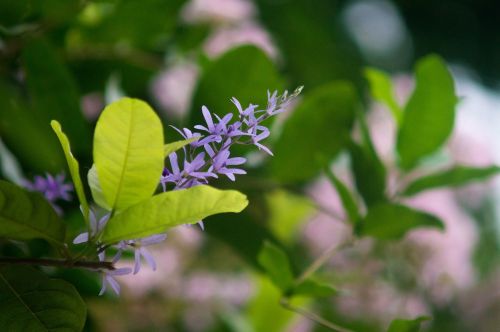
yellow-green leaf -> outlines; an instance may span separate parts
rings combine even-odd
[[[415,71],[416,87],[406,106],[397,139],[397,149],[400,159],[400,164],[403,169],[408,170],[415,166],[422,158],[434,152],[445,142],[452,131],[454,125],[455,109],[458,99],[455,93],[453,77],[447,68],[445,63],[439,56],[431,55],[420,60],[417,64]]]
[[[137,99],[123,98],[105,107],[97,123],[94,138],[94,162],[96,166],[98,178],[107,204],[114,210],[122,210],[149,198],[154,192],[158,184],[163,167],[164,154],[163,139],[163,129],[160,119],[147,103]]]
[[[392,82],[387,74],[374,68],[365,68],[365,78],[369,81],[371,93],[373,98],[377,101],[386,105],[391,112],[397,124],[400,124],[402,117],[402,110],[395,99],[393,93]]]
[[[111,208],[107,202],[102,191],[102,189],[100,185],[95,164],[93,164],[87,175],[88,183],[89,184],[94,202],[100,206],[101,207],[107,210],[111,210]]]
[[[51,120],[51,126],[58,138],[60,142],[65,155],[69,170],[75,189],[77,195],[83,211],[84,218],[88,224],[89,207],[88,204],[83,187],[83,185],[80,177],[78,161],[75,159],[72,153],[69,141],[67,137],[62,130],[60,123],[55,120]]]
[[[193,224],[211,215],[230,212],[241,212],[248,204],[246,196],[238,191],[230,190],[220,190],[207,186],[197,186],[187,189],[167,192],[156,195],[115,215],[107,224],[101,239],[104,243],[114,243],[123,240],[140,238],[164,232],[170,228],[184,224]]]

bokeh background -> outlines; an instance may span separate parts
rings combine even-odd
[[[267,89],[291,90],[304,84],[303,96],[333,81],[344,80],[353,83],[365,108],[369,126],[377,151],[388,170],[389,181],[397,180],[394,152],[396,128],[388,110],[370,99],[363,71],[368,65],[388,72],[393,77],[397,100],[403,103],[414,88],[412,69],[417,59],[432,52],[441,55],[450,66],[460,98],[454,131],[445,147],[426,161],[424,171],[434,169],[438,165],[459,163],[478,166],[500,164],[499,89],[500,63],[500,3],[492,0],[395,1],[383,0],[336,1],[332,0],[128,0],[116,1],[0,0],[0,177],[19,183],[45,173],[57,174],[65,169],[63,156],[48,123],[51,118],[60,119],[85,173],[91,166],[92,128],[103,106],[124,95],[147,100],[163,118],[168,142],[181,138],[168,125],[191,127],[201,120],[200,107],[205,104],[218,115],[231,111],[230,97],[237,97],[244,103],[265,104]],[[145,268],[139,275],[121,277],[122,295],[97,297],[101,283],[97,275],[83,271],[51,271],[74,284],[88,303],[87,331],[158,331],[317,332],[325,329],[279,305],[279,292],[262,272],[255,258],[264,239],[272,239],[286,248],[298,273],[330,246],[343,243],[353,230],[344,221],[340,200],[329,182],[318,173],[306,180],[282,185],[268,169],[261,154],[242,149],[240,155],[250,153],[250,172],[234,183],[218,182],[215,186],[236,188],[248,194],[252,204],[243,214],[208,218],[205,232],[195,227],[180,227],[169,232],[167,242],[152,249],[158,264],[156,273]],[[402,241],[380,243],[367,238],[333,256],[319,273],[340,290],[339,295],[324,299],[300,299],[302,305],[356,331],[384,331],[393,318],[426,315],[434,318],[425,327],[427,331],[500,331],[500,240],[499,181],[492,180],[460,188],[429,191],[408,200],[407,204],[437,214],[447,226],[444,232],[426,229],[411,231]],[[63,204],[66,218],[77,234],[81,221],[76,202]],[[332,167],[345,182],[352,183],[346,160],[341,154]],[[27,249],[42,257],[48,249],[37,242]],[[286,117],[279,119],[270,141],[275,140]],[[323,135],[326,140],[338,134],[335,125]]]

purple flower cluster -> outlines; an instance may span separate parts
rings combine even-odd
[[[29,190],[34,191],[41,192],[44,196],[50,203],[58,214],[62,214],[62,209],[54,203],[59,200],[71,201],[71,196],[70,192],[74,190],[72,184],[65,182],[65,174],[61,173],[55,176],[55,177],[47,173],[45,177],[41,176],[35,176],[33,182],[26,180],[23,185]]]
[[[202,113],[206,124],[193,127],[199,132],[194,132],[187,128],[180,129],[173,127],[185,139],[195,138],[199,139],[183,149],[184,158],[181,167],[179,163],[179,157],[177,152],[173,152],[168,156],[171,167],[165,167],[160,181],[164,191],[167,191],[167,184],[173,184],[173,189],[183,189],[202,184],[207,184],[210,178],[216,178],[220,175],[227,176],[231,181],[235,181],[235,175],[246,174],[246,171],[238,167],[247,161],[242,157],[231,157],[230,148],[236,144],[250,144],[272,156],[271,150],[260,142],[270,135],[270,130],[261,123],[269,118],[285,111],[290,102],[301,92],[302,86],[289,96],[286,91],[283,95],[278,95],[277,91],[272,93],[268,92],[268,102],[266,108],[261,108],[257,105],[251,104],[244,108],[236,98],[231,99],[237,110],[237,119],[233,120],[234,115],[230,113],[222,117],[210,112],[207,107],[202,106]]]
[[[260,110],[258,106],[251,104],[244,109],[236,98],[231,99],[238,112],[237,119],[233,122],[233,113],[228,114],[222,117],[212,113],[203,105],[202,112],[206,125],[197,125],[193,128],[199,131],[195,132],[187,128],[180,129],[173,127],[185,139],[198,138],[183,149],[183,159],[179,160],[179,154],[175,151],[168,156],[170,167],[165,167],[160,179],[160,183],[164,191],[168,190],[166,185],[171,185],[174,190],[189,188],[201,184],[207,184],[211,178],[216,178],[220,175],[227,176],[231,181],[235,181],[235,175],[246,174],[246,171],[238,167],[247,161],[242,157],[231,157],[230,148],[236,144],[251,144],[271,155],[271,150],[260,142],[270,135],[269,128],[262,125],[263,121],[273,116],[283,112],[290,103],[300,92],[302,88],[298,88],[289,96],[286,91],[283,95],[268,92],[268,103],[266,108]],[[114,277],[131,273],[135,274],[140,272],[142,257],[152,269],[156,271],[156,262],[147,247],[165,240],[167,235],[163,233],[150,236],[145,238],[122,241],[112,247],[117,250],[112,259],[112,263],[118,262],[124,251],[130,249],[134,250],[135,261],[134,268],[121,268],[109,271],[103,270],[103,284],[100,294],[104,293],[108,284],[118,295],[120,288]],[[78,235],[72,243],[77,244],[91,242],[100,234],[109,218],[109,213],[98,219],[91,209],[90,214],[90,231]],[[100,261],[105,261],[105,252],[109,247],[97,242],[98,257]],[[198,223],[203,230],[203,221]]]

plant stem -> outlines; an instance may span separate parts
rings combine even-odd
[[[45,266],[49,266],[71,268],[81,268],[97,270],[102,269],[115,270],[113,263],[104,261],[103,262],[97,261],[81,261],[61,260],[55,259],[33,258],[22,258],[4,257],[0,257],[0,265],[26,265]]]
[[[312,275],[320,268],[336,253],[341,250],[351,246],[354,242],[354,238],[348,238],[344,243],[338,244],[333,245],[327,249],[307,267],[307,269],[302,272],[297,278],[295,282],[297,285],[301,283],[307,279]]]
[[[340,332],[355,332],[331,322],[324,318],[303,308],[294,306],[285,298],[281,298],[280,301],[281,306],[286,309],[301,315],[310,320],[316,323],[333,331]]]

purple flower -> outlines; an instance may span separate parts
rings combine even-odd
[[[238,144],[251,144],[272,156],[271,150],[261,142],[270,135],[270,130],[261,123],[269,118],[283,112],[290,103],[300,92],[302,88],[298,88],[290,96],[286,92],[280,96],[276,91],[272,93],[268,92],[268,102],[266,108],[260,110],[258,105],[250,104],[244,109],[241,104],[235,97],[231,98],[231,102],[236,106],[238,119],[233,121],[233,114],[229,113],[221,117],[210,112],[206,106],[202,106],[202,114],[205,121],[205,125],[197,125],[193,127],[201,132],[194,132],[186,128],[182,130],[172,127],[186,139],[197,136],[199,139],[183,149],[184,153],[183,169],[179,166],[178,153],[169,154],[170,167],[166,166],[160,180],[163,190],[167,190],[166,183],[174,183],[174,190],[187,188],[202,184],[207,184],[210,178],[216,178],[222,174],[235,182],[235,175],[246,174],[245,170],[234,167],[245,163],[247,159],[240,157],[230,157],[231,146]],[[209,158],[204,153],[199,151],[202,146]]]
[[[46,199],[50,202],[58,214],[62,214],[62,210],[59,206],[55,204],[55,201],[60,199],[62,200],[69,201],[71,200],[71,196],[70,192],[73,191],[73,185],[69,183],[65,183],[65,174],[61,173],[55,176],[55,177],[47,173],[46,177],[40,176],[35,176],[33,182],[26,180],[24,184],[26,188],[32,191],[36,191],[42,193]]]
[[[110,213],[106,214],[97,221],[96,215],[92,209],[89,210],[90,233],[90,238],[94,237],[101,232],[109,219],[110,215]],[[85,243],[89,241],[89,235],[88,231],[83,233],[79,234],[73,241],[74,244],[78,244]]]
[[[102,287],[99,293],[99,296],[103,295],[107,289],[107,284],[109,284],[116,294],[119,295],[120,293],[120,286],[118,282],[113,278],[116,276],[120,276],[129,274],[133,271],[132,270],[131,268],[119,268],[119,269],[103,271],[102,280]]]

